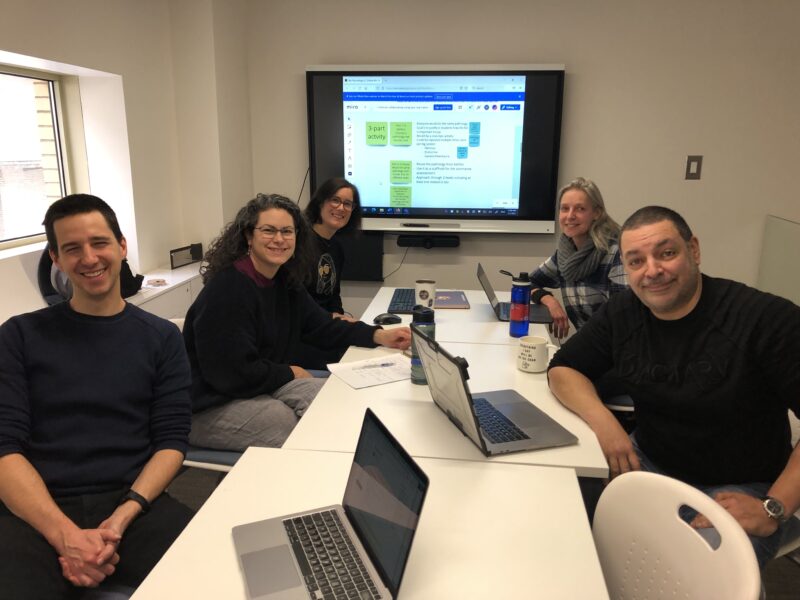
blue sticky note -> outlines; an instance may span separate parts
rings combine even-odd
[[[479,122],[470,122],[469,125],[469,132],[471,135],[476,134],[480,134],[480,127],[481,123]]]
[[[461,146],[457,147],[457,158],[462,159],[466,159],[468,156],[468,148],[466,147]]]
[[[480,145],[480,135],[470,135],[469,138],[469,146],[472,147],[479,147]]]

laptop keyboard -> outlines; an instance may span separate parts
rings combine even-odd
[[[311,600],[376,600],[382,598],[369,575],[338,515],[335,511],[329,510],[284,520],[283,523],[302,572]]]
[[[504,415],[484,398],[473,398],[473,404],[479,423],[487,438],[493,443],[501,443],[529,439],[529,437]]]
[[[415,292],[414,288],[398,288],[394,290],[393,295],[388,308],[388,312],[396,314],[412,314],[415,303]]]

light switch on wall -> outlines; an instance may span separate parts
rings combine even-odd
[[[701,177],[701,173],[703,157],[702,155],[689,155],[687,158],[685,180],[699,180]]]

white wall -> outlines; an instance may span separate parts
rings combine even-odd
[[[170,23],[166,4],[159,0],[128,2],[124,0],[82,0],[78,2],[62,2],[55,0],[3,0],[0,23],[0,49],[118,74],[123,78],[136,217],[141,269],[151,269],[168,260],[167,250],[182,241],[182,217],[176,200],[179,183],[176,168],[175,110],[170,43]]]
[[[255,188],[296,196],[308,162],[303,70],[310,64],[417,63],[565,63],[567,68],[560,175],[562,183],[579,174],[597,180],[612,214],[619,222],[643,204],[666,204],[682,212],[700,237],[705,272],[755,284],[765,215],[772,213],[798,221],[800,205],[790,190],[794,172],[800,161],[800,113],[795,109],[800,92],[800,37],[796,35],[800,3],[772,0],[753,2],[724,0],[655,2],[621,1],[458,0],[407,0],[403,2],[255,0],[250,2],[250,71]],[[463,237],[460,251],[411,249],[404,266],[388,283],[408,286],[419,274],[433,274],[444,286],[474,286],[474,258],[516,270],[533,266],[553,248],[553,236]],[[705,155],[701,181],[684,181],[685,161],[688,154]],[[390,237],[386,244],[386,274],[400,261],[401,251]],[[349,296],[370,296],[367,284],[345,286]],[[499,275],[493,275],[495,285],[507,285]]]
[[[773,214],[800,222],[800,206],[792,192],[792,176],[800,159],[800,116],[795,105],[800,93],[800,39],[794,30],[800,19],[800,3],[787,0],[636,1],[548,0],[407,0],[400,2],[297,0],[79,0],[1,0],[0,49],[116,73],[123,77],[141,269],[151,269],[167,261],[167,249],[193,241],[207,242],[255,190],[297,196],[307,167],[304,67],[311,64],[384,63],[562,63],[567,64],[560,181],[582,174],[597,180],[613,214],[620,221],[642,204],[663,203],[682,211],[701,239],[705,271],[755,284],[765,215]],[[475,287],[474,264],[480,258],[493,274],[501,265],[514,271],[532,267],[553,249],[553,236],[464,236],[460,250],[410,250],[401,269],[387,282],[407,286],[421,274],[434,276],[442,287]],[[702,181],[683,181],[687,154],[705,155]],[[399,264],[403,254],[388,237],[385,273]],[[354,302],[371,295],[373,286],[358,284],[345,287]],[[498,287],[507,283],[497,275],[492,278]]]

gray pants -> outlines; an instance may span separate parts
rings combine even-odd
[[[319,378],[302,378],[290,381],[270,395],[263,395],[248,399],[238,399],[193,415],[191,432],[189,438],[190,443],[197,446],[225,450],[244,451],[248,446],[281,447],[305,411],[326,381]]]

